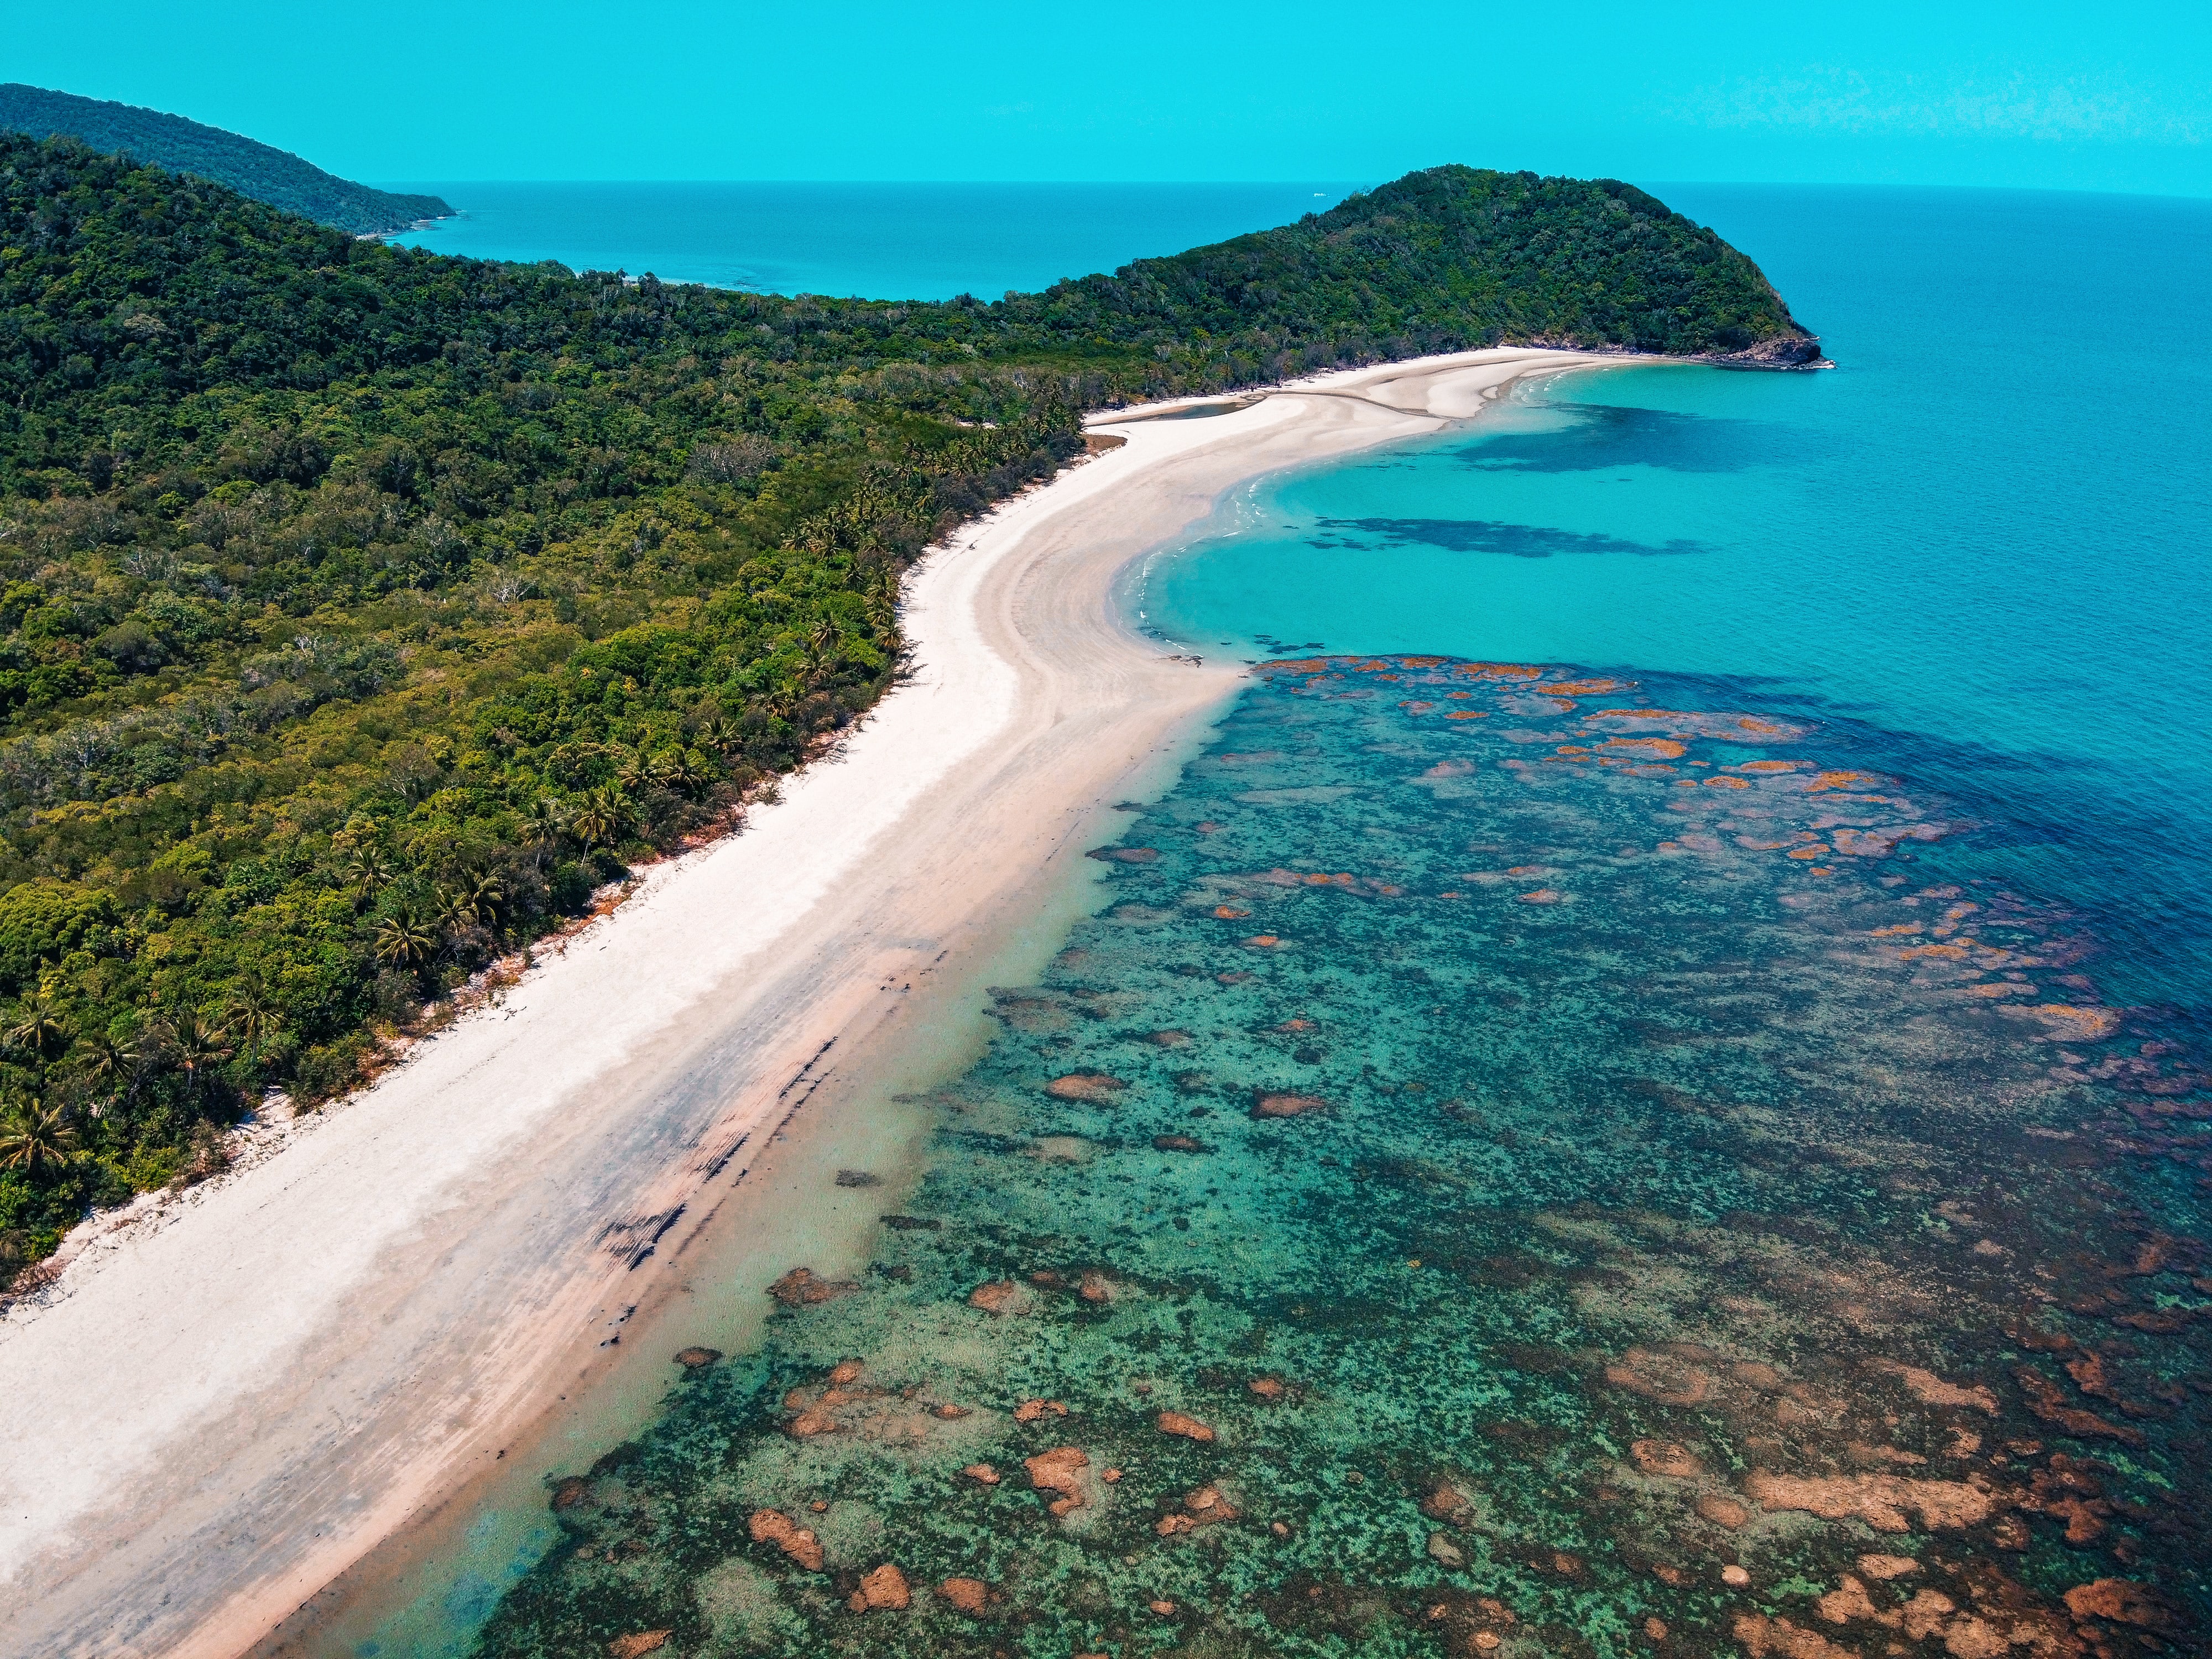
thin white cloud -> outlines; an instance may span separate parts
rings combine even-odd
[[[2202,120],[2176,111],[2158,97],[2108,77],[2083,76],[2040,83],[2025,76],[1960,78],[1811,65],[1793,73],[1733,78],[1696,89],[1662,111],[1672,120],[1707,128],[1777,130],[1858,136],[2022,138],[2057,142],[2108,141],[2193,146],[2204,142]]]

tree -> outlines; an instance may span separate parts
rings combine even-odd
[[[709,749],[726,757],[743,745],[743,735],[735,721],[725,714],[718,712],[699,726],[696,735],[700,742]]]
[[[568,825],[569,813],[565,805],[550,796],[535,796],[523,813],[524,829],[535,860],[542,869],[546,854],[556,848]]]
[[[570,826],[586,848],[618,842],[635,821],[635,811],[629,799],[618,789],[600,787],[587,793],[570,822]]]
[[[358,901],[366,903],[391,880],[392,872],[386,859],[374,846],[362,846],[356,850],[347,866],[347,879]]]
[[[441,890],[436,901],[435,917],[438,925],[452,931],[476,926],[495,927],[506,896],[504,886],[495,874],[486,872],[466,878],[455,885]]]
[[[687,797],[696,797],[711,783],[712,775],[705,758],[697,750],[671,750],[657,758],[656,769],[661,787]]]
[[[7,1030],[8,1041],[14,1046],[29,1052],[42,1063],[65,1049],[75,1035],[74,1024],[46,993],[42,992],[27,1000],[19,1008],[16,1021]]]
[[[188,1093],[196,1095],[207,1072],[231,1058],[234,1049],[228,1042],[228,1032],[222,1024],[197,1012],[173,1020],[167,1032],[167,1048],[179,1067],[187,1074]]]
[[[495,873],[488,872],[477,874],[467,884],[465,900],[468,912],[477,923],[496,930],[507,902],[507,888]]]
[[[81,1074],[100,1097],[89,1113],[94,1118],[104,1116],[106,1103],[119,1090],[127,1094],[137,1087],[137,1076],[145,1058],[144,1051],[135,1041],[116,1038],[105,1030],[98,1030],[87,1036],[79,1044]]]
[[[250,980],[242,985],[222,1012],[226,1027],[244,1043],[247,1059],[258,1066],[262,1048],[269,1038],[282,1028],[282,1015],[269,1002],[260,984]]]
[[[617,780],[623,790],[633,795],[641,794],[660,782],[660,770],[657,761],[641,745],[627,757]]]
[[[376,932],[374,950],[376,959],[386,966],[419,973],[435,956],[440,947],[440,938],[434,927],[410,909],[402,909],[383,919]]]
[[[0,1115],[0,1169],[13,1169],[36,1175],[46,1165],[64,1160],[77,1149],[78,1139],[61,1107],[49,1107],[36,1096],[10,1103]]]

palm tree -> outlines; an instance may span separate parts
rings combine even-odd
[[[696,734],[700,741],[710,749],[725,755],[742,745],[743,738],[737,724],[725,714],[717,714],[701,726]]]
[[[841,643],[841,635],[834,623],[825,618],[817,623],[807,636],[805,642],[806,659],[811,668],[818,672],[830,656],[834,647]]]
[[[581,838],[586,848],[616,843],[635,818],[631,804],[620,789],[602,787],[589,792],[571,819],[571,829]]]
[[[267,1002],[261,986],[251,981],[244,984],[222,1012],[225,1024],[245,1043],[249,1060],[258,1065],[260,1047],[282,1026],[281,1014]]]
[[[28,1050],[41,1062],[66,1048],[75,1034],[75,1025],[46,993],[27,999],[18,1011],[17,1021],[7,1030],[8,1042],[18,1048]]]
[[[439,925],[448,929],[459,929],[479,924],[495,927],[505,900],[505,889],[495,874],[487,872],[466,878],[452,887],[441,889],[437,896],[434,915]]]
[[[539,796],[523,812],[524,828],[531,843],[542,855],[543,850],[556,846],[568,826],[569,813],[563,803],[550,796]]]
[[[135,1042],[117,1039],[106,1030],[95,1030],[83,1040],[82,1072],[86,1079],[111,1098],[118,1088],[128,1090],[135,1086],[137,1071],[145,1055]],[[96,1119],[103,1115],[106,1102],[104,1098],[90,1107],[90,1115]]]
[[[410,909],[403,909],[384,919],[377,929],[374,945],[375,958],[388,967],[419,971],[434,957],[441,943],[436,930]]]
[[[695,750],[671,750],[658,759],[659,777],[664,787],[686,796],[696,795],[704,787],[711,776],[705,757]]]
[[[168,1030],[168,1046],[179,1066],[187,1073],[189,1091],[196,1092],[204,1072],[228,1060],[234,1051],[227,1040],[228,1034],[225,1025],[196,1012],[188,1021],[173,1021]]]
[[[659,781],[659,768],[641,744],[626,760],[617,775],[617,782],[623,790],[634,795],[642,793]]]
[[[356,851],[347,867],[347,879],[360,901],[366,903],[392,878],[388,862],[375,848],[364,846]]]
[[[482,925],[495,929],[508,899],[503,884],[495,873],[487,872],[477,874],[468,884],[465,896],[470,914]]]
[[[472,924],[474,916],[464,887],[440,887],[434,895],[430,908],[430,921],[439,931],[448,933],[465,928]]]
[[[34,1174],[43,1164],[62,1161],[77,1147],[78,1139],[62,1107],[49,1108],[36,1096],[10,1103],[0,1119],[0,1167]]]

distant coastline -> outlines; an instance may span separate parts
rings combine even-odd
[[[295,155],[232,132],[157,111],[15,83],[0,84],[0,131],[19,131],[40,139],[59,137],[74,139],[95,150],[119,153],[174,173],[205,178],[262,202],[367,238],[400,233],[453,215],[453,207],[434,195],[387,192],[333,175]]]

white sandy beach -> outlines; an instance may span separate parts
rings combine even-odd
[[[837,1060],[911,1018],[908,986],[988,935],[1043,870],[1109,836],[1124,782],[1236,689],[1237,665],[1173,659],[1122,625],[1109,597],[1117,571],[1207,513],[1223,491],[1253,475],[1437,428],[1526,374],[1623,359],[1504,349],[1331,375],[1209,419],[1109,422],[1127,441],[1008,505],[927,557],[907,589],[915,671],[830,760],[791,781],[742,835],[651,871],[633,901],[544,959],[498,1006],[464,1018],[368,1091],[316,1119],[283,1151],[83,1249],[55,1287],[0,1320],[0,1650],[11,1655],[236,1655],[375,1543],[468,1478],[580,1374],[623,1308],[640,1303],[795,1097],[787,1086],[835,1039]]]

